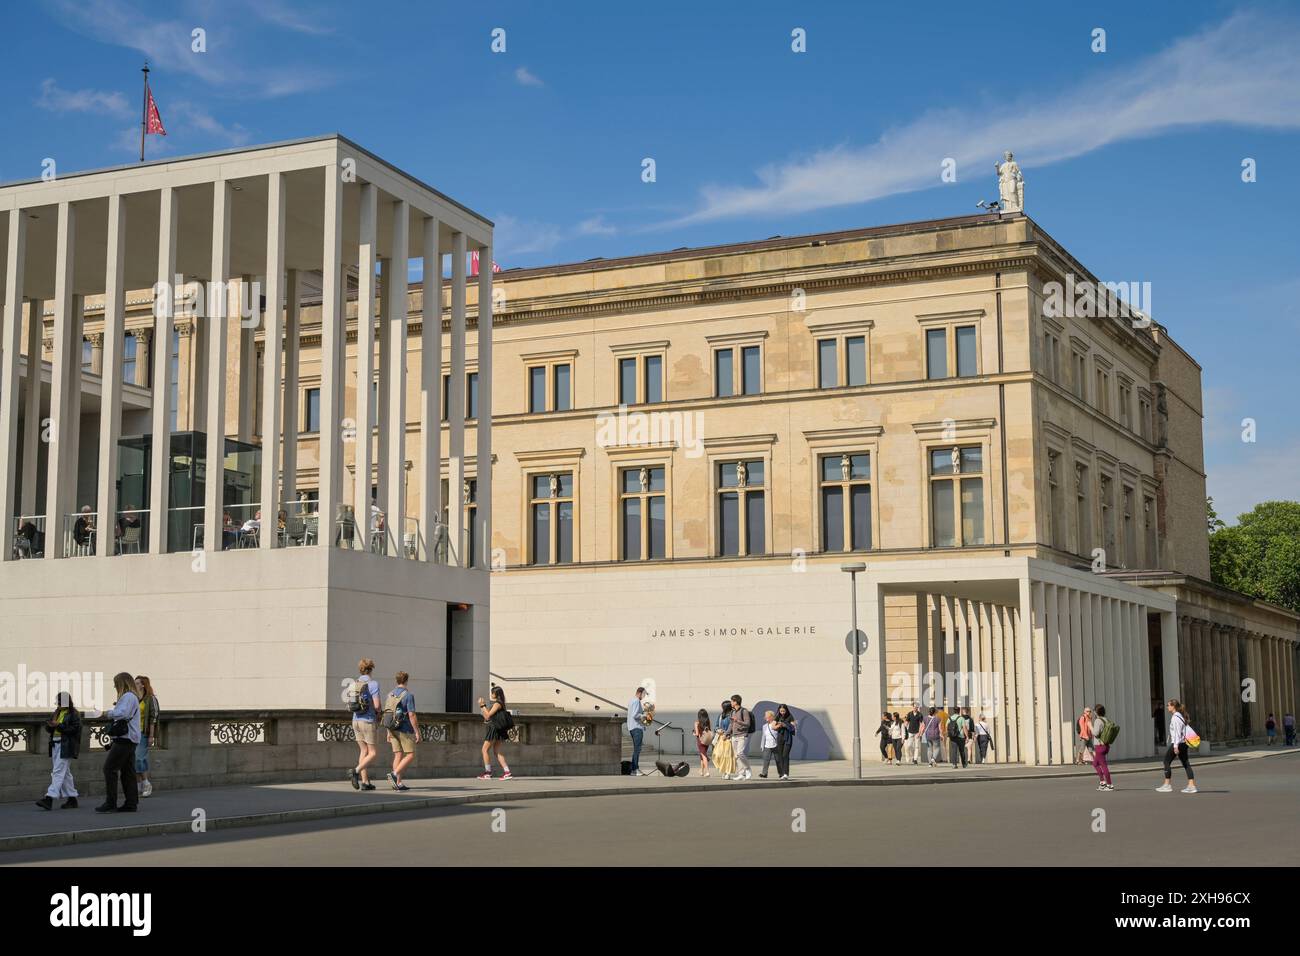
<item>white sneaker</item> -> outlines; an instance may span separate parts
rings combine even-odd
[[[743,779],[748,780],[752,778],[752,773],[750,770],[746,770]]]
[[[153,789],[151,782],[146,780],[142,783],[140,797],[148,797],[152,795]]]
[[[784,774],[780,776],[781,781],[782,780],[786,780],[790,779],[788,774]]]
[[[1189,786],[1182,789],[1181,792],[1185,794],[1195,794],[1199,792],[1197,788]]]
[[[1107,788],[1105,784],[1099,784],[1096,789],[1099,791],[1105,791]]]
[[[707,771],[703,771],[701,775],[704,777],[708,777],[712,775]]]
[[[1166,783],[1156,789],[1156,792],[1172,792],[1172,785]]]
[[[722,773],[722,779],[726,780],[730,780],[732,777],[732,775],[728,773],[724,773],[723,775]]]

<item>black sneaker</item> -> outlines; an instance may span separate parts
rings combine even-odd
[[[396,790],[399,785],[398,779],[395,773],[390,771],[386,775],[393,789]]]
[[[403,792],[410,790],[408,786],[403,783],[399,783],[394,786],[394,790],[398,791]]]
[[[74,809],[79,807],[78,801],[76,797],[70,797],[61,805],[61,809]]]
[[[119,807],[117,812],[137,812],[137,805],[125,805]]]
[[[360,790],[360,775],[357,769],[354,768],[349,771],[349,779],[354,790]]]
[[[117,812],[117,808],[114,804],[104,803],[95,807],[94,810],[97,813],[110,813]]]
[[[374,784],[368,782],[364,782],[360,784],[360,789],[363,791],[374,791],[376,788]]]
[[[35,801],[35,805],[42,809],[47,811],[52,810],[53,802],[52,798],[47,795],[44,797]]]

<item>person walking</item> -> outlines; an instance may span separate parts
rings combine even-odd
[[[921,710],[919,702],[914,702],[912,708],[906,716],[906,732],[905,751],[910,757],[913,765],[919,765],[921,745],[923,739],[921,732],[924,721],[924,715]]]
[[[1270,747],[1276,743],[1277,735],[1277,724],[1274,712],[1269,712],[1266,717],[1265,725],[1266,737],[1266,745]]]
[[[721,708],[713,743],[713,764],[721,772],[723,779],[730,779],[735,772],[736,766],[730,738],[730,731],[732,715],[732,706],[730,700],[725,700],[720,704]]]
[[[1287,712],[1283,717],[1283,726],[1286,746],[1295,746],[1296,740],[1296,720],[1293,713]]]
[[[937,714],[940,722],[939,753],[939,761],[946,761],[947,741],[948,725],[950,717],[946,704],[940,704]]]
[[[880,738],[880,748],[883,761],[888,765],[892,765],[892,742],[891,738],[892,718],[888,712],[883,712],[880,724],[874,734]]]
[[[78,795],[72,770],[72,763],[79,755],[82,724],[81,716],[75,707],[70,692],[62,691],[57,694],[55,710],[46,723],[50,736],[48,751],[52,761],[51,782],[45,796],[36,801],[36,805],[45,810],[51,810],[55,799],[64,799],[60,809],[78,808]]]
[[[357,663],[358,675],[354,680],[349,691],[349,708],[353,715],[352,726],[359,753],[358,761],[348,774],[353,789],[372,791],[376,788],[370,781],[368,768],[378,756],[377,745],[377,716],[380,710],[380,684],[373,677],[373,671],[376,665],[374,659],[364,658]]]
[[[764,722],[761,733],[761,745],[763,752],[763,765],[759,775],[762,780],[767,778],[770,765],[774,760],[777,764],[778,776],[784,777],[781,771],[781,761],[779,755],[779,732],[777,726],[777,720],[775,711],[767,710],[764,715]]]
[[[905,730],[906,726],[899,712],[894,712],[890,728],[890,739],[891,747],[896,766],[901,767],[903,762],[903,751],[905,739]]]
[[[751,779],[752,773],[747,754],[748,737],[756,730],[753,712],[743,707],[742,697],[738,694],[733,694],[731,698],[732,706],[732,718],[730,728],[730,737],[736,764],[735,779]]]
[[[150,748],[156,744],[160,723],[160,707],[149,677],[139,674],[136,678],[136,688],[140,703],[141,737],[136,747],[134,758],[138,789],[141,797],[146,798],[152,795],[153,785],[149,777],[150,767],[149,754]]]
[[[993,745],[991,731],[986,721],[985,715],[981,713],[974,729],[974,737],[976,745],[976,764],[982,764],[987,762],[987,752]]]
[[[1171,792],[1172,764],[1175,758],[1179,760],[1186,774],[1188,782],[1182,793],[1195,795],[1198,791],[1189,758],[1190,741],[1199,742],[1199,738],[1191,727],[1186,711],[1181,702],[1175,698],[1171,698],[1166,705],[1170,715],[1169,734],[1169,745],[1164,758],[1164,783],[1157,788],[1157,792]]]
[[[975,723],[970,707],[964,707],[962,711],[965,740],[967,763],[975,763],[976,743],[976,739]]]
[[[415,748],[420,739],[414,696],[406,686],[410,675],[404,671],[398,671],[394,678],[395,686],[386,698],[384,706],[384,725],[388,732],[388,740],[393,752],[392,769],[387,776],[393,790],[403,792],[411,789],[403,782],[403,774],[415,758]]]
[[[118,697],[114,705],[104,716],[112,720],[107,732],[111,740],[103,768],[106,790],[105,801],[94,809],[100,813],[123,812],[136,812],[138,808],[139,794],[134,766],[135,749],[141,738],[140,709],[139,698],[135,691],[135,680],[129,673],[123,672],[115,676],[113,682]],[[117,800],[119,778],[124,801],[119,807]]]
[[[1106,710],[1103,704],[1098,704],[1092,709],[1093,717],[1091,729],[1092,739],[1093,767],[1099,778],[1098,791],[1114,791],[1112,778],[1107,763],[1106,756],[1110,749],[1111,734],[1107,730],[1107,725],[1112,723],[1106,716]]]
[[[635,776],[639,775],[639,756],[643,745],[645,722],[645,709],[642,703],[646,692],[644,687],[638,687],[629,703],[626,725],[633,747],[630,765],[630,775]]]
[[[503,688],[498,685],[490,690],[491,706],[486,706],[483,698],[478,698],[478,704],[486,725],[485,736],[482,748],[484,771],[477,779],[492,779],[490,752],[496,759],[502,770],[502,780],[512,780],[513,775],[501,751],[502,746],[509,740],[509,732],[514,726],[514,720],[506,705],[506,699]]]
[[[952,769],[957,769],[959,758],[961,767],[965,769],[968,765],[967,761],[966,740],[967,733],[965,720],[958,709],[956,707],[949,719],[947,728],[948,738],[948,747]]]
[[[1090,761],[1093,746],[1092,742],[1093,738],[1092,727],[1094,716],[1090,707],[1085,707],[1076,721],[1076,729],[1075,750],[1073,762],[1076,766]]]
[[[714,734],[707,709],[701,708],[697,713],[692,732],[697,742],[697,750],[699,755],[701,776],[706,777],[710,776],[709,767],[708,749],[714,738]]]
[[[938,715],[938,708],[931,706],[924,720],[923,731],[926,749],[926,754],[930,767],[935,767],[937,759],[941,757],[940,750],[942,727],[942,723]]]
[[[778,766],[783,779],[790,779],[790,756],[792,749],[793,741],[797,734],[797,724],[788,705],[781,703],[777,709],[777,715],[779,738],[778,748],[780,752]]]

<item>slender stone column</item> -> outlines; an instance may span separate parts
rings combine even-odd
[[[1242,675],[1241,664],[1241,653],[1243,641],[1243,630],[1239,627],[1232,629],[1230,636],[1230,685],[1232,705],[1234,736],[1240,738],[1245,737],[1245,726],[1241,696],[1242,689],[1241,684]]]
[[[0,501],[4,505],[0,515],[0,560],[11,560],[13,553],[17,473],[19,387],[18,366],[21,345],[28,214],[24,209],[14,208],[8,214],[7,255],[5,265],[5,297],[3,317],[3,337],[0,341],[0,479]],[[40,364],[28,362],[28,378],[35,374],[39,378]],[[39,416],[39,406],[28,405],[27,417]]]
[[[1160,612],[1162,676],[1162,690],[1164,700],[1180,697],[1181,658],[1177,631],[1178,623],[1176,615],[1172,612]]]
[[[1033,614],[1038,584],[1026,576],[1019,580],[1019,602],[1014,623],[1014,629],[1017,652],[1017,680],[1020,720],[1018,741],[1020,758],[1024,762],[1031,765],[1039,763],[1039,750],[1036,730],[1037,720],[1037,686],[1035,660],[1036,647],[1034,638],[1035,622]]]
[[[260,322],[258,297],[254,295],[255,278],[251,275],[242,275],[235,304],[229,314],[231,321],[232,334],[237,335],[239,351],[238,360],[238,380],[236,421],[238,441],[251,443],[254,429],[256,394],[256,368],[255,335]],[[244,316],[245,306],[249,313],[249,319]],[[238,516],[245,519],[252,515]]]
[[[374,318],[376,302],[377,222],[377,188],[371,183],[362,183],[360,190],[359,217],[357,322],[356,327],[356,440],[354,444],[354,484],[352,500],[361,540],[368,543],[372,457],[372,434],[377,414],[372,398],[371,382],[374,376]]]
[[[297,495],[296,483],[298,455],[298,436],[301,424],[299,402],[300,294],[300,283],[298,270],[288,270],[285,291],[286,302],[285,325],[283,408],[283,448],[282,495],[287,507],[294,507]]]
[[[442,251],[439,244],[440,226],[438,219],[427,217],[423,221],[422,333],[421,346],[421,407],[420,422],[423,463],[420,511],[421,559],[431,561],[437,560],[437,528],[441,520],[441,447]]]
[[[266,245],[267,257],[264,292],[266,301],[263,317],[264,338],[263,399],[261,436],[262,448],[261,501],[262,521],[259,545],[265,549],[279,546],[278,524],[280,467],[282,334],[283,330],[283,279],[285,259],[286,176],[276,171],[268,176],[267,235]]]
[[[103,332],[104,360],[102,371],[97,500],[97,522],[96,549],[100,558],[112,556],[115,551],[117,507],[117,478],[123,390],[121,363],[124,334],[125,296],[124,286],[126,218],[121,196],[114,194],[109,197],[108,213]]]
[[[33,298],[28,304],[27,319],[27,372],[25,384],[25,409],[23,436],[23,465],[20,512],[23,517],[36,516],[38,506],[37,493],[38,466],[44,444],[42,440],[41,385],[43,373],[43,361],[42,354],[44,301]]]
[[[93,374],[102,375],[103,365],[104,337],[103,333],[92,333],[86,336],[86,340],[91,344],[91,363],[89,371]]]
[[[451,343],[450,386],[448,390],[448,418],[449,430],[448,469],[450,502],[448,519],[449,533],[455,556],[452,563],[467,567],[472,563],[464,553],[467,536],[465,526],[466,502],[463,490],[465,475],[464,453],[466,380],[466,270],[467,240],[465,234],[456,231],[452,238]]]
[[[477,503],[476,515],[479,525],[478,539],[481,552],[477,565],[491,571],[492,561],[492,460],[493,370],[492,354],[493,346],[493,252],[491,244],[480,246],[478,286],[477,350],[478,364],[478,407],[476,445],[477,479]]]
[[[409,207],[405,201],[394,203],[392,243],[391,294],[387,295],[386,321],[382,325],[387,329],[382,342],[387,348],[388,370],[385,379],[386,391],[380,400],[385,404],[387,425],[384,447],[384,479],[387,485],[380,491],[384,495],[388,518],[386,525],[392,553],[405,557],[404,538],[406,526],[406,452],[407,320],[408,308],[407,281],[409,257]]]
[[[153,344],[149,358],[152,362],[152,391],[150,457],[150,519],[148,525],[149,552],[153,554],[165,553],[168,549],[171,429],[169,375],[170,344],[174,318],[175,290],[172,285],[176,271],[179,195],[171,186],[160,190],[160,207],[157,276],[153,307],[155,323],[152,335]],[[207,486],[221,488],[221,457],[217,458],[216,472],[212,470],[213,457],[209,453]],[[142,363],[137,350],[137,368]]]
[[[386,399],[391,367],[391,349],[387,319],[391,303],[397,292],[395,287],[400,280],[395,279],[394,264],[391,257],[380,258],[380,281],[381,297],[378,307],[378,331],[374,334],[378,352],[375,381],[372,387],[372,413],[377,425],[377,432],[372,460],[375,464],[375,478],[373,484],[381,508],[386,514],[391,510],[386,499],[388,443],[390,426]]]
[[[208,353],[210,337],[207,333],[207,324],[211,317],[207,313],[207,304],[210,300],[207,283],[196,282],[195,299],[191,308],[194,318],[191,322],[192,330],[190,341],[191,364],[188,371],[190,413],[188,419],[191,430],[200,431],[206,429],[209,366]]]
[[[149,373],[152,356],[152,348],[153,330],[149,328],[139,328],[134,330],[133,336],[136,342],[136,358],[134,384],[140,387],[148,387],[150,378]]]
[[[80,339],[73,288],[75,257],[77,208],[67,201],[59,203],[56,246],[54,338],[47,476],[45,558],[63,558],[62,518],[69,510],[75,488],[74,481],[75,474],[68,466],[73,459],[68,447],[74,434],[70,404],[71,381],[80,379]]]
[[[207,479],[205,485],[204,518],[204,551],[215,552],[223,549],[224,475],[224,449],[226,437],[226,376],[231,298],[228,283],[230,269],[232,188],[227,180],[214,181],[208,316],[208,379],[206,445]]]
[[[1049,640],[1046,609],[1046,591],[1048,586],[1040,582],[1033,582],[1032,610],[1033,672],[1033,686],[1035,710],[1035,763],[1059,762],[1059,755],[1050,750],[1050,729],[1053,725],[1048,687],[1050,673],[1048,669],[1048,644]]]
[[[343,404],[344,335],[341,286],[343,207],[340,178],[342,170],[338,165],[326,166],[323,212],[322,295],[321,318],[322,338],[321,353],[321,413],[319,454],[320,470],[320,543],[324,546],[333,546],[337,530],[337,507],[347,498],[342,486],[342,467],[340,433]]]

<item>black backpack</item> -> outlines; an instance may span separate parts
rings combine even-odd
[[[359,679],[354,682],[355,695],[349,703],[349,710],[360,717],[371,713],[372,705],[368,679]]]

